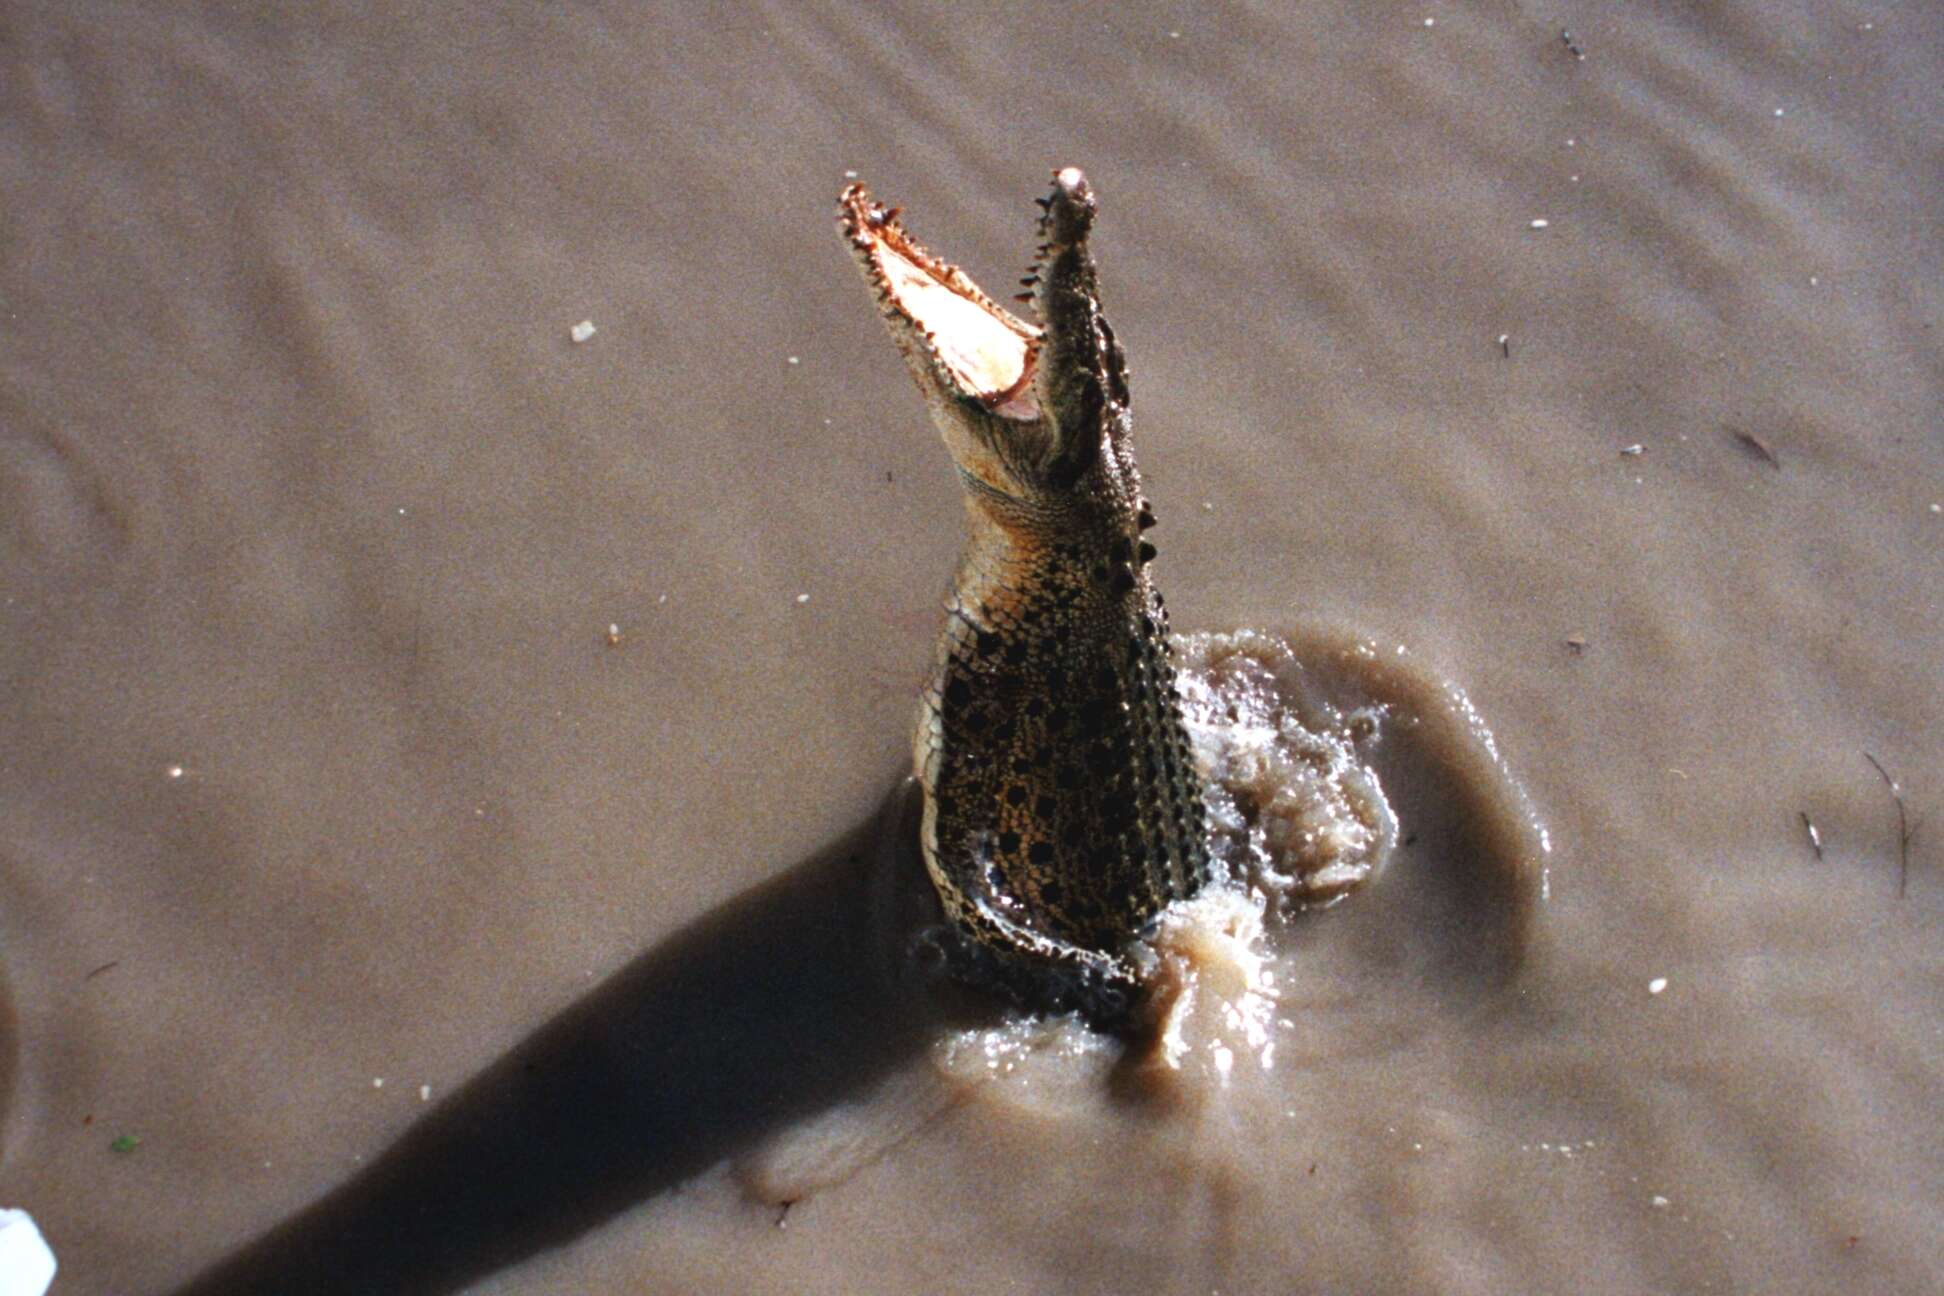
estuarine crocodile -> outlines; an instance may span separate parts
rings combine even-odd
[[[947,605],[948,616],[913,747],[923,793],[922,846],[929,874],[959,938],[947,949],[959,974],[995,985],[1032,1007],[1078,1007],[1097,1019],[1114,1018],[1133,1004],[1141,983],[1127,948],[1166,904],[1195,893],[1210,873],[1203,795],[1183,724],[1164,605],[1150,575],[1152,510],[1143,494],[1130,443],[1129,397],[1124,356],[1102,311],[1088,238],[1098,207],[1084,175],[1073,167],[1058,171],[1040,219],[1038,253],[1019,300],[1030,303],[1041,324],[1026,323],[995,303],[964,272],[931,254],[859,184],[842,194],[838,221],[959,471],[970,532]]]

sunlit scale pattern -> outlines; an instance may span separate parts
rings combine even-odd
[[[950,877],[980,879],[979,894],[963,897],[975,914],[1111,957],[1168,903],[1198,890],[1209,869],[1202,792],[1181,720],[1164,606],[1143,570],[1154,549],[1139,540],[1131,507],[1127,534],[1096,544],[1048,538],[1030,566],[1010,562],[1002,572],[962,571],[920,735],[935,806],[930,836],[936,867]]]

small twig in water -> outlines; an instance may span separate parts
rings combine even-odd
[[[120,960],[113,960],[97,967],[88,972],[84,977],[84,981],[90,981],[120,965]]]
[[[1781,467],[1779,456],[1774,449],[1764,438],[1750,431],[1730,426],[1727,429],[1740,444],[1757,455],[1778,471]]]
[[[1500,334],[1497,339],[1498,345],[1500,346],[1503,358],[1509,359],[1511,354],[1510,341],[1509,334]]]
[[[1806,811],[1799,811],[1799,816],[1817,861],[1822,862],[1824,858],[1824,850],[1821,838],[1817,827]]]
[[[1564,46],[1576,61],[1583,61],[1586,57],[1583,49],[1575,40],[1569,30],[1562,30],[1560,38]]]
[[[1862,753],[1885,783],[1896,806],[1898,817],[1899,851],[1899,876],[1898,897],[1902,899],[1906,895],[1908,868],[1908,850],[1912,837],[1912,830],[1909,824],[1907,810],[1900,787],[1877,758],[1867,750]]]
[[[796,1199],[787,1199],[779,1202],[779,1211],[775,1224],[778,1229],[785,1229],[787,1217],[791,1209],[796,1203]]]

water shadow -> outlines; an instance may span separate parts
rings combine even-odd
[[[1530,952],[1551,846],[1531,802],[1499,753],[1497,742],[1463,691],[1394,646],[1382,646],[1338,627],[1304,627],[1286,633],[1309,686],[1344,711],[1376,702],[1384,709],[1384,738],[1369,755],[1400,825],[1399,848],[1371,886],[1382,896],[1351,897],[1352,906],[1384,909],[1383,922],[1418,948],[1408,957],[1366,950],[1365,962],[1392,970],[1411,963],[1425,979],[1478,989],[1503,984],[1517,975]]]
[[[773,880],[710,913],[614,974],[432,1110],[364,1172],[188,1283],[176,1296],[409,1292],[446,1293],[576,1236],[746,1147],[766,1133],[856,1093],[918,1050],[925,1036],[919,1003],[888,975],[880,902],[883,839],[909,824],[903,788],[888,797],[884,813]]]
[[[1466,694],[1406,654],[1335,627],[1305,627],[1284,635],[1300,664],[1304,686],[1345,712],[1373,703],[1383,707],[1382,738],[1367,755],[1398,820],[1400,838],[1390,858],[1362,888],[1334,907],[1302,915],[1291,928],[1294,969],[1285,1006],[1303,1019],[1305,1031],[1287,1038],[1278,1056],[1297,1067],[1313,1058],[1384,1057],[1430,1031],[1464,1031],[1523,1002],[1544,899],[1551,843],[1531,803]]]

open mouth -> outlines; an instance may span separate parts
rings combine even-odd
[[[996,304],[963,271],[928,252],[902,225],[897,209],[880,206],[861,184],[852,184],[840,197],[839,221],[921,386],[935,385],[948,395],[976,402],[1000,417],[1023,421],[1037,418],[1040,411],[1033,384],[1042,331]]]

